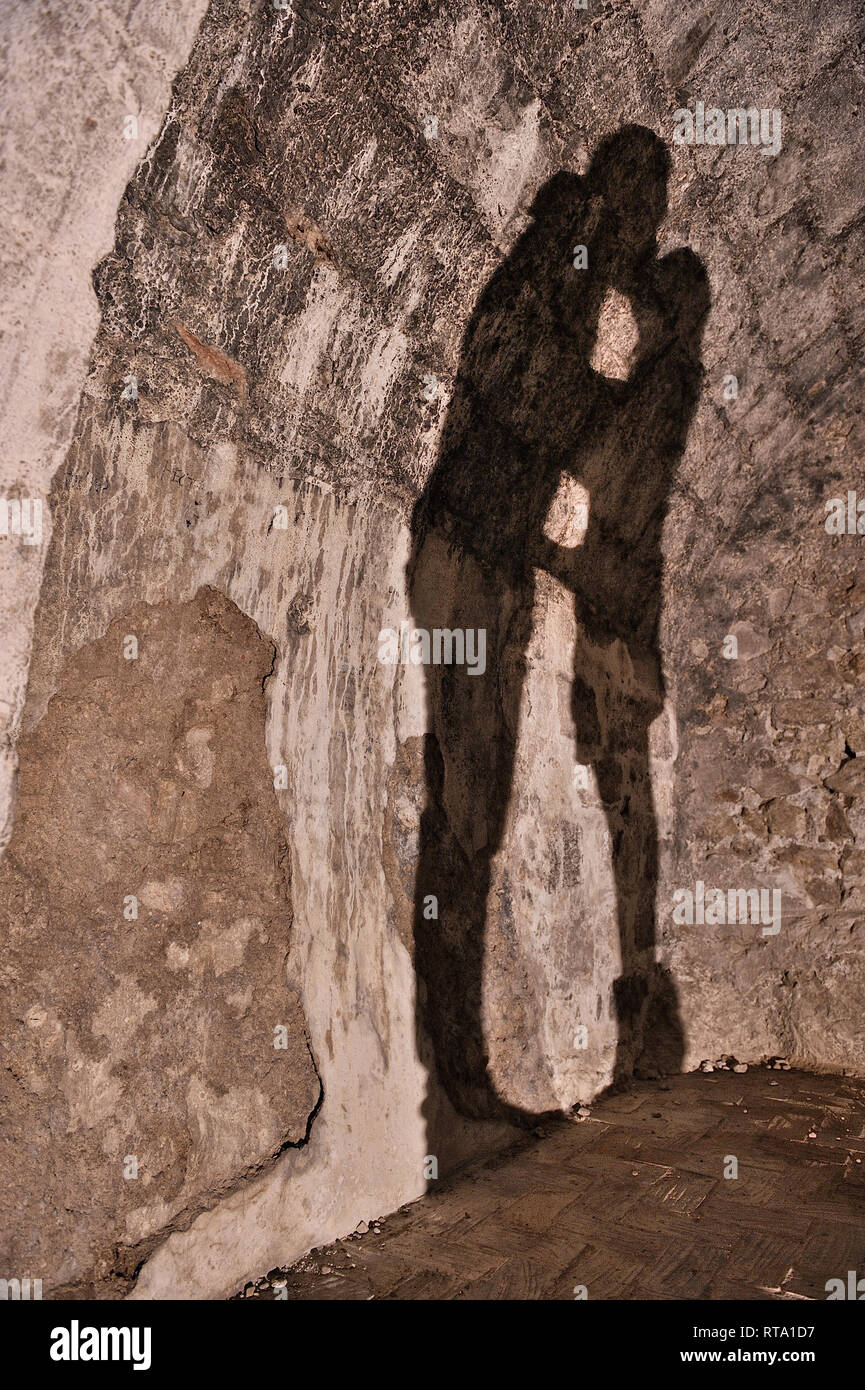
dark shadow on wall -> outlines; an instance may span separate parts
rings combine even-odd
[[[638,678],[628,696],[611,700],[577,650],[572,699],[578,762],[593,766],[607,817],[623,967],[613,990],[618,1029],[617,1080],[649,1065],[670,1073],[681,1069],[683,1037],[673,980],[655,961],[658,846],[648,758],[648,730],[665,700],[658,635],[662,598],[662,531],[673,478],[699,394],[701,332],[709,306],[708,280],[699,258],[686,248],[658,257],[655,233],[665,213],[669,158],[663,142],[642,127],[627,126],[601,143],[585,177],[562,171],[543,185],[532,206],[533,221],[483,291],[469,322],[436,466],[413,514],[413,547],[407,575],[415,630],[486,631],[485,670],[458,661],[424,664],[429,717],[425,746],[426,805],[422,817],[413,917],[419,1053],[458,1112],[466,1117],[536,1121],[538,1117],[505,1102],[490,1080],[482,1004],[487,909],[493,858],[501,843],[511,796],[518,722],[532,620],[536,568],[548,570],[574,593],[580,628],[595,651],[623,642]],[[627,380],[610,379],[590,367],[601,307],[610,288],[628,298],[639,335]],[[543,534],[548,512],[565,474],[589,491],[588,526],[582,546],[560,546]],[[429,1152],[437,1153],[436,1117],[441,1109],[428,1099],[426,1111]],[[587,249],[587,268],[575,269],[575,246]],[[430,895],[438,899],[438,918],[431,916]]]

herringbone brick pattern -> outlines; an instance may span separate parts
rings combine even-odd
[[[506,1151],[432,1186],[428,1196],[373,1224],[373,1229],[314,1252],[298,1264],[245,1290],[247,1297],[306,1299],[572,1299],[581,1285],[589,1299],[826,1299],[826,1281],[857,1269],[865,1276],[865,1081],[754,1069],[746,1073],[690,1074],[600,1099],[588,1120],[557,1124]],[[724,1177],[732,1158],[738,1163],[738,1177]]]

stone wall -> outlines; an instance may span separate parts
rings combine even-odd
[[[41,585],[21,746],[21,799],[3,910],[11,933],[24,894],[43,926],[11,954],[14,1076],[40,1089],[77,1176],[104,1194],[92,1233],[62,1259],[33,1189],[16,1188],[15,1207],[44,1233],[41,1247],[13,1247],[55,1289],[73,1284],[146,1297],[215,1296],[423,1192],[432,1154],[441,1168],[507,1137],[505,1121],[588,1100],[620,1070],[691,1066],[722,1053],[862,1072],[861,821],[861,537],[827,533],[824,502],[858,486],[861,351],[858,9],[624,4],[378,5],[299,2],[290,10],[213,0],[153,140],[120,201],[113,245],[93,271],[100,318],[68,454],[51,487],[52,538]],[[451,512],[465,492],[507,530],[539,494],[507,491],[511,438],[554,470],[578,437],[590,509],[582,580],[521,568],[477,526],[442,530],[431,479],[452,478]],[[451,736],[447,700],[418,665],[379,661],[380,631],[416,621],[418,563],[469,628],[491,616],[492,737]],[[153,838],[165,801],[123,771],[134,749],[88,733],[85,703],[98,677],[104,711],[160,708],[171,727],[146,746],[152,784],[183,788],[218,825],[216,860],[230,853],[234,825],[267,824],[262,857],[193,890],[173,839]],[[42,805],[67,716],[76,752],[60,789],[86,815],[85,781],[128,809],[99,833],[85,900],[75,896],[91,839],[83,834],[71,883],[49,866],[35,888],[33,811]],[[246,756],[227,770],[225,817],[199,781],[227,750],[212,702],[233,675],[221,642],[200,668],[182,652],[217,604],[244,660],[276,648],[258,711],[251,695],[223,728]],[[652,273],[640,280],[618,254],[647,166],[597,157],[603,141],[630,122],[662,137],[671,165]],[[782,149],[673,144],[674,111],[696,104],[781,110]],[[674,921],[675,891],[706,887],[781,890],[782,926]],[[447,951],[425,947],[416,1009],[417,883],[426,812],[452,867],[436,888]],[[466,969],[500,1114],[472,1089],[471,1060],[445,1076],[449,1038],[466,1039],[459,995]],[[101,953],[80,953],[86,1009],[35,958],[83,913]],[[148,692],[146,659],[123,663],[117,643],[143,629],[190,667]],[[131,1098],[122,1125],[110,1123],[91,1084],[69,1089],[79,1059]],[[593,312],[573,307],[583,290],[570,254],[580,240],[607,257],[612,299],[592,260]],[[607,382],[596,428],[567,415],[590,361]],[[179,1070],[163,1126],[140,1079],[152,1064]],[[495,744],[495,802],[483,773],[454,790],[460,770]],[[204,1016],[175,1029],[168,993],[177,979]],[[426,985],[451,973],[453,1000],[434,1015]],[[290,890],[271,882],[273,847],[285,840]],[[144,1154],[134,1196],[118,1165],[128,1153]],[[256,985],[254,1013],[238,1012],[239,970]],[[54,1036],[64,1038],[64,1071],[37,1058]],[[624,379],[641,353],[650,363],[633,398]],[[481,910],[487,935],[460,936],[460,922]],[[117,905],[130,892],[146,904],[136,924]],[[214,1068],[188,1056],[202,1027]],[[288,1058],[273,1049],[274,1024],[287,1024]],[[126,840],[144,857],[123,867]]]

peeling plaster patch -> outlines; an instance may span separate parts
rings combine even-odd
[[[265,752],[265,684],[274,664],[274,645],[227,598],[211,588],[185,603],[139,604],[70,656],[43,716],[22,739],[18,812],[8,854],[0,866],[0,952],[4,973],[0,1017],[5,1066],[0,1069],[0,1101],[10,1142],[0,1147],[0,1228],[26,1264],[37,1263],[51,1291],[64,1284],[117,1290],[128,1276],[118,1227],[139,1240],[162,1238],[180,1212],[195,1212],[263,1168],[287,1144],[303,1142],[322,1093],[297,996],[285,987],[292,919],[286,842]],[[138,638],[138,659],[123,660],[124,633]],[[183,781],[175,775],[178,748],[189,764]],[[46,1227],[41,1214],[47,1202],[60,1214]],[[129,1155],[138,1170],[131,1178],[122,1168]],[[14,1157],[24,1146],[29,1156],[25,1166]]]

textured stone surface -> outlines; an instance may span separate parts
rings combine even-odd
[[[186,61],[207,0],[102,0],[72,5],[60,0],[25,6],[9,1],[0,12],[0,44],[4,73],[0,105],[0,162],[5,233],[0,251],[0,423],[4,445],[0,469],[1,494],[43,501],[42,536],[35,546],[0,539],[0,842],[9,840],[16,743],[25,696],[35,606],[50,535],[50,510],[46,498],[53,474],[62,462],[72,436],[89,350],[101,316],[91,281],[93,267],[111,246],[117,206],[127,182],[162,123],[175,73]]]
[[[0,938],[3,962],[0,1049],[4,1127],[0,1166],[0,1256],[5,1268],[38,1268],[54,1293],[67,1286],[120,1291],[158,1234],[186,1222],[221,1191],[258,1171],[286,1146],[304,1142],[321,1093],[298,999],[288,977],[291,916],[288,848],[264,748],[264,685],[272,669],[275,649],[223,595],[203,589],[190,604],[139,605],[75,654],[44,717],[22,741],[16,823],[0,872]],[[138,657],[126,659],[131,637],[137,642]]]
[[[665,1035],[682,1067],[729,1050],[749,1060],[780,1052],[812,1066],[863,1070],[860,900],[863,892],[862,538],[826,534],[824,501],[857,485],[861,450],[861,182],[856,177],[862,79],[860,7],[704,6],[535,4],[440,6],[302,2],[291,12],[214,0],[176,87],[165,123],[120,203],[114,245],[94,271],[101,318],[69,454],[50,495],[54,530],[36,622],[25,725],[36,732],[70,662],[141,604],[190,603],[204,584],[226,595],[279,650],[268,692],[266,755],[289,784],[277,793],[290,848],[297,980],[326,1097],[306,1145],[231,1191],[149,1255],[135,1296],[218,1294],[421,1193],[426,1154],[447,1163],[502,1136],[455,1113],[490,1113],[458,1076],[442,1094],[412,970],[422,818],[432,788],[423,669],[378,663],[378,631],[412,620],[413,512],[450,447],[468,372],[481,380],[463,336],[496,274],[549,213],[531,205],[559,171],[587,175],[602,140],[634,121],[670,142],[675,108],[696,102],[781,108],[785,142],[776,159],[755,148],[674,147],[656,264],[686,255],[704,268],[710,303],[699,346],[699,399],[659,497],[640,491],[640,462],[658,464],[665,428],[656,393],[598,450],[578,420],[573,445],[591,502],[585,544],[599,581],[576,586],[537,567],[532,585],[478,581],[464,533],[447,562],[470,628],[498,594],[519,613],[516,642],[495,626],[496,672],[524,668],[518,715],[512,670],[494,712],[511,738],[512,793],[469,824],[465,797],[438,797],[451,819],[443,832],[471,850],[438,893],[478,891],[473,873],[489,871],[485,937],[468,944],[495,1099],[526,1113],[587,1099],[621,1066],[670,1064],[650,1046]],[[525,364],[508,361],[497,402],[537,442],[552,421],[568,453],[566,400],[591,367],[619,400],[653,337],[631,284],[631,317],[596,288],[602,340],[591,343],[591,314],[572,357],[551,354],[540,328],[556,289],[536,278],[545,257],[525,265],[514,324],[529,325]],[[696,884],[783,891],[782,930],[674,923],[673,891]],[[562,223],[562,279],[580,219]],[[616,550],[648,537],[634,573]],[[485,480],[492,495],[503,454],[494,448]],[[726,635],[737,636],[738,657],[722,656]],[[572,329],[566,302],[551,317]]]

